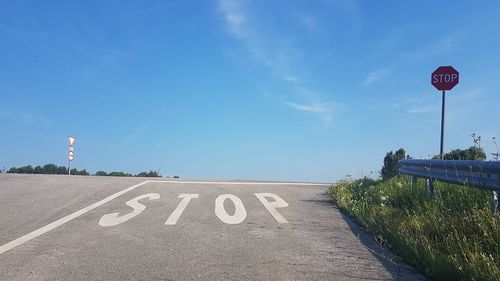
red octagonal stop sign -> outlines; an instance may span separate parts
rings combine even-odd
[[[436,69],[432,74],[431,78],[431,82],[433,86],[442,91],[451,90],[454,86],[458,84],[459,80],[459,72],[456,70],[451,66],[441,66]]]

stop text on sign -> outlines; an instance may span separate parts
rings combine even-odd
[[[431,78],[431,84],[439,90],[443,91],[447,91],[452,89],[453,87],[459,83],[459,72],[451,66],[442,66],[440,67],[439,67],[432,73]]]
[[[237,196],[230,194],[222,194],[215,199],[215,214],[223,223],[230,224],[240,224],[245,220],[247,215],[246,210],[242,202]],[[115,226],[124,223],[140,214],[146,209],[145,205],[139,202],[146,199],[151,200],[155,200],[160,199],[160,194],[156,193],[148,193],[136,197],[126,202],[125,204],[133,209],[131,212],[122,215],[118,212],[103,215],[99,221],[99,225],[104,227]],[[279,224],[288,223],[288,221],[276,210],[279,208],[287,207],[289,204],[276,194],[270,193],[253,193]],[[188,205],[191,200],[199,198],[199,194],[181,194],[177,197],[182,199],[176,208],[166,220],[165,225],[175,225]],[[223,203],[227,200],[231,201],[235,209],[234,214],[230,215],[225,208]],[[273,200],[269,202],[268,197]]]
[[[444,74],[434,74],[432,77],[432,82],[435,83],[449,83],[454,81],[458,81],[458,74],[453,73],[453,74],[446,73]]]

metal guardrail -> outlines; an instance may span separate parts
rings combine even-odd
[[[399,160],[400,165],[399,170],[400,173],[412,176],[412,183],[415,182],[416,177],[426,178],[426,188],[429,193],[433,194],[433,182],[437,180],[444,182],[463,185],[470,187],[485,189],[492,191],[491,196],[491,204],[493,213],[500,212],[498,201],[498,192],[500,192],[500,161],[483,161],[461,160]]]
[[[451,183],[455,184],[459,184],[496,191],[500,191],[500,161],[482,161],[460,160],[399,160],[400,165],[399,172],[403,174]]]

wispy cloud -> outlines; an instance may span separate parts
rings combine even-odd
[[[285,104],[287,105],[287,106],[296,110],[310,113],[318,115],[323,121],[327,122],[331,122],[332,120],[332,110],[329,104],[323,103],[314,102],[310,104],[301,104],[289,102]]]
[[[247,39],[251,39],[251,32],[246,28],[245,28],[247,20],[246,15],[242,11],[241,2],[237,2],[229,0],[219,0],[219,6],[224,14],[225,15],[225,19],[228,25],[231,32],[235,35]]]
[[[228,32],[240,40],[254,59],[259,63],[267,67],[271,75],[287,82],[293,93],[301,99],[306,101],[305,104],[285,103],[290,107],[296,110],[313,113],[321,117],[323,121],[330,122],[332,118],[332,110],[326,106],[326,102],[320,102],[321,98],[321,94],[309,90],[307,85],[305,85],[304,72],[303,53],[292,44],[293,40],[282,36],[276,28],[265,26],[265,22],[256,20],[260,16],[254,6],[249,6],[246,2],[227,0],[219,0],[218,5],[221,12],[224,17]],[[307,17],[305,24],[313,24],[313,19]]]
[[[6,26],[2,24],[0,24],[0,29],[2,29],[2,30],[14,33],[21,33],[21,31],[10,27]]]
[[[369,73],[367,77],[364,82],[364,84],[368,84],[380,81],[384,79],[390,72],[390,70],[386,68],[382,68]]]
[[[460,115],[460,112],[464,112],[465,108],[479,108],[487,104],[486,99],[481,97],[486,93],[483,89],[472,89],[474,90],[462,91],[458,91],[446,102],[450,105],[447,107],[447,115],[451,117],[456,114]],[[401,102],[403,103],[401,109],[406,108],[405,112],[412,114],[423,114],[427,113],[438,112],[441,110],[440,95],[432,94],[423,94],[418,98],[413,98],[405,99]],[[455,104],[467,104],[467,107],[457,107],[449,106]]]
[[[44,116],[40,114],[34,114],[27,111],[21,110],[17,111],[18,117],[23,123],[27,125],[34,125],[38,126],[47,127],[51,126],[51,122]]]
[[[265,28],[260,22],[254,21],[258,17],[257,13],[250,8],[242,1],[224,0],[218,0],[219,8],[224,16],[229,32],[243,42],[250,53],[258,62],[264,65],[276,76],[284,80],[289,80],[288,78],[293,77],[297,78],[298,76],[295,65],[296,61],[300,56],[300,52],[291,45],[286,39],[280,38],[279,34],[274,32],[270,32],[271,28]]]
[[[44,127],[50,127],[51,125],[50,120],[41,114],[31,112],[23,108],[16,106],[8,108],[0,108],[0,117],[5,120],[9,120],[18,124],[27,126]]]
[[[24,29],[14,28],[0,23],[0,30],[3,30],[12,33],[25,36],[42,37],[46,36],[46,34],[27,30]]]
[[[298,82],[299,80],[299,78],[295,76],[288,76],[284,77],[284,80],[291,82]]]
[[[412,51],[402,52],[401,55],[415,60],[420,60],[428,58],[433,56],[437,56],[445,54],[453,50],[459,46],[461,42],[465,40],[470,31],[468,27],[463,29],[456,30],[454,31],[450,31],[445,34],[443,34],[429,44],[422,47],[418,49]]]

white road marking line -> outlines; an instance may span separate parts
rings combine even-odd
[[[199,194],[181,194],[177,197],[179,198],[183,198],[171,215],[170,215],[165,223],[165,225],[175,225],[180,217],[187,206],[191,199],[198,198],[199,198]]]
[[[0,247],[0,255],[37,237],[58,227],[88,212],[114,199],[119,196],[124,194],[128,192],[149,182],[150,181],[145,181],[140,183],[113,194],[100,201],[64,217],[47,225],[29,233],[23,236],[5,244]]]
[[[148,198],[150,200],[156,200],[160,198],[160,194],[156,193],[150,193],[148,194],[140,195],[126,202],[126,204],[134,210],[124,215],[120,216],[118,212],[103,215],[99,221],[99,225],[104,227],[111,226],[115,226],[125,222],[129,220],[143,212],[147,207],[137,201]]]
[[[211,181],[178,181],[158,180],[150,180],[149,183],[162,183],[185,184],[206,184],[211,185],[209,184],[218,185],[282,185],[303,186],[331,186],[331,184],[314,183],[310,183],[282,182],[233,182]]]
[[[280,223],[288,223],[288,222],[276,209],[276,208],[280,208],[287,207],[290,205],[280,197],[278,195],[271,193],[255,193],[255,195],[260,201],[272,216]],[[274,199],[275,200],[274,202],[270,202],[265,199],[265,197],[270,197]]]
[[[0,255],[35,238],[60,226],[92,210],[136,188],[148,183],[161,183],[184,184],[230,185],[283,185],[306,186],[329,186],[329,184],[307,183],[302,183],[270,182],[231,182],[209,181],[179,181],[157,180],[147,180],[111,195],[102,200],[51,223],[12,241],[0,246]],[[245,212],[245,218],[246,216],[246,210]]]
[[[218,218],[222,221],[227,224],[239,224],[244,221],[247,215],[246,211],[242,202],[237,196],[230,194],[222,194],[216,198],[215,205],[215,213]],[[226,211],[223,205],[226,199],[230,199],[233,203],[235,207],[235,212],[233,215],[229,215]]]

